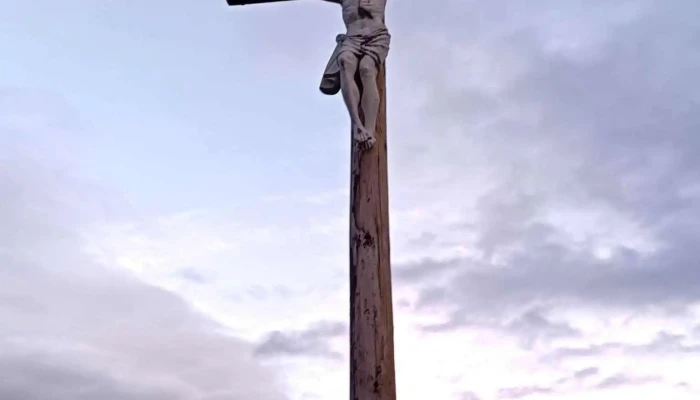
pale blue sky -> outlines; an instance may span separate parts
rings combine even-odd
[[[289,68],[282,64],[265,65],[267,59],[254,49],[260,41],[275,47],[274,37],[281,38],[279,46],[289,45],[267,14],[292,11],[298,16],[312,8],[320,15],[337,16],[331,4],[297,4],[275,9],[228,8],[224,2],[125,2],[87,3],[80,1],[59,2],[18,2],[6,7],[0,19],[0,36],[4,37],[2,54],[3,80],[10,85],[36,87],[61,94],[78,111],[85,147],[77,161],[98,178],[118,187],[129,199],[140,204],[174,211],[185,208],[250,206],[266,195],[334,189],[346,180],[346,153],[345,116],[337,98],[321,96],[317,86],[325,60],[319,59],[315,69],[304,71]],[[327,22],[318,27],[318,38],[306,34],[300,39],[314,41],[293,43],[300,48],[324,47],[333,50]],[[268,38],[251,37],[251,32],[270,34]]]

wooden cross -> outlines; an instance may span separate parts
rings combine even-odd
[[[375,132],[376,142],[371,148],[365,149],[352,139],[351,173],[350,247],[350,400],[395,400],[396,396],[390,254],[388,185],[385,65],[383,62],[376,77],[380,101]],[[226,0],[230,6],[270,3],[294,0]],[[339,4],[342,0],[323,0]]]

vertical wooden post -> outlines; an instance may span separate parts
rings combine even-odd
[[[391,275],[390,256],[387,144],[386,93],[385,64],[380,67],[377,79],[380,101],[376,130],[376,142],[370,150],[360,150],[352,138],[351,173],[350,246],[350,400],[396,400]],[[230,6],[279,2],[288,0],[226,0]],[[324,0],[339,4],[340,0]]]
[[[396,400],[393,329],[392,291],[391,284],[389,215],[387,152],[386,89],[385,65],[381,67],[377,80],[381,102],[377,121],[375,145],[368,151],[358,149],[353,139],[351,169],[350,247],[350,400]]]

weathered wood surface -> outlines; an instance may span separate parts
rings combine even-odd
[[[350,400],[396,400],[396,395],[390,255],[387,153],[386,88],[385,66],[382,66],[377,78],[381,101],[376,130],[377,143],[369,150],[361,151],[353,141],[351,168],[350,256]]]

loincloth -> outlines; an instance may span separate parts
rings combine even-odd
[[[345,35],[341,34],[336,37],[336,47],[324,72],[320,85],[320,89],[324,94],[331,95],[337,94],[341,89],[339,55],[345,52],[350,52],[356,56],[358,60],[364,57],[370,57],[378,67],[383,64],[388,54],[390,44],[391,36],[386,28],[382,28],[369,35]]]

